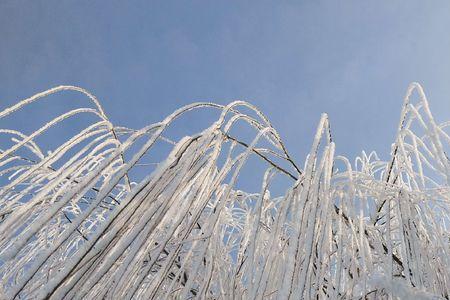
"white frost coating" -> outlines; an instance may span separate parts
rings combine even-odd
[[[333,141],[327,114],[322,115],[311,149],[302,165],[292,160],[279,135],[265,116],[255,107],[243,101],[236,101],[226,106],[210,103],[193,103],[177,110],[162,121],[137,130],[113,126],[95,97],[79,87],[61,86],[35,95],[0,112],[0,299],[324,299],[450,299],[450,164],[448,154],[450,150],[449,123],[436,123],[420,84],[412,83],[407,90],[390,159],[384,162],[373,152],[356,157],[353,166],[348,158],[334,155],[339,151],[339,141]],[[72,90],[88,97],[94,107],[74,109],[48,122],[33,132],[24,133],[8,127],[6,116],[21,113],[22,107],[64,90]],[[192,133],[177,142],[163,135],[168,126],[176,126],[177,118],[193,110],[206,108],[220,111],[217,121],[199,133]],[[75,135],[62,139],[54,149],[46,149],[39,139],[48,135],[47,129],[71,122],[82,113],[95,114],[100,118]],[[237,188],[256,181],[260,182],[259,192],[244,192]],[[253,139],[238,136],[243,125],[254,132]]]

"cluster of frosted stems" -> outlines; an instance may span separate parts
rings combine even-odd
[[[110,122],[96,98],[85,90],[71,86],[60,86],[32,96],[0,112],[0,125],[4,127],[25,107],[37,105],[50,95],[57,94],[46,100],[47,107],[60,95],[68,93],[79,95],[86,107],[71,110],[51,120],[35,131],[25,133],[13,128],[0,129],[0,259],[0,299],[388,299],[450,299],[450,172],[448,123],[437,124],[431,114],[427,100],[420,85],[412,83],[405,96],[396,138],[392,146],[390,159],[383,161],[374,153],[363,153],[353,161],[336,154],[327,114],[322,115],[308,155],[301,166],[296,164],[287,151],[277,132],[263,114],[249,103],[237,101],[225,106],[212,103],[195,103],[180,108],[161,121],[137,130],[115,126]],[[205,109],[217,114],[217,121],[201,132],[173,141],[166,135],[180,117]],[[78,133],[60,142],[52,149],[43,149],[38,140],[50,135],[49,130],[87,114],[94,117]],[[237,188],[257,179],[259,190],[246,192]],[[251,168],[251,176],[243,177],[245,167]],[[274,191],[284,184],[286,188],[277,195]],[[250,131],[255,134],[243,137],[238,134]],[[136,181],[132,174],[144,174]]]

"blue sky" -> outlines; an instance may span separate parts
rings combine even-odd
[[[284,139],[293,156],[302,162],[312,141],[314,131],[322,112],[329,114],[338,153],[354,157],[363,150],[375,150],[386,158],[395,134],[403,97],[409,82],[418,80],[424,87],[436,118],[441,121],[450,119],[450,2],[445,1],[141,1],[18,1],[2,0],[0,4],[0,107],[5,107],[35,93],[57,85],[66,84],[81,86],[93,92],[102,102],[107,113],[115,124],[138,128],[158,121],[180,106],[196,101],[210,101],[225,103],[238,99],[250,101],[265,112]],[[180,124],[192,130],[203,127],[206,119],[198,117]],[[12,120],[17,128],[34,121],[30,115]],[[67,104],[55,100],[48,111]]]

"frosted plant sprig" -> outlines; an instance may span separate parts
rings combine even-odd
[[[280,136],[265,115],[254,106],[244,101],[236,101],[225,106],[207,102],[198,102],[179,108],[160,122],[136,129],[113,125],[106,115],[98,99],[86,90],[71,86],[61,86],[36,94],[0,112],[0,125],[8,127],[8,116],[13,116],[32,103],[39,105],[49,95],[71,91],[86,96],[89,106],[69,110],[30,133],[21,132],[16,128],[0,128],[0,138],[9,142],[0,145],[0,299],[297,299],[450,299],[450,162],[447,154],[450,149],[449,122],[438,124],[433,117],[425,94],[420,84],[412,83],[406,92],[390,159],[384,162],[373,152],[364,152],[352,162],[349,158],[337,155],[328,116],[322,114],[310,151],[303,164],[296,163],[291,157]],[[200,109],[214,109],[220,113],[217,121],[178,140],[168,135],[167,128],[176,126],[179,117]],[[49,129],[76,121],[83,114],[93,115],[95,120],[70,138],[55,141],[55,149],[46,149],[38,138],[51,138]],[[259,191],[242,191],[243,187],[257,180],[261,182]],[[239,133],[244,126],[255,133],[251,139]],[[247,178],[246,168],[254,168],[255,164],[265,167],[251,170],[252,178]]]

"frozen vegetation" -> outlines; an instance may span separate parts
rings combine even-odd
[[[45,100],[48,107],[59,95],[76,92],[86,98],[86,108],[73,109],[53,119],[33,132],[20,132],[12,128],[0,130],[0,257],[0,299],[324,299],[450,299],[450,162],[447,154],[450,149],[449,122],[438,124],[433,118],[421,86],[414,83],[409,86],[403,104],[396,138],[392,146],[390,160],[382,161],[375,152],[365,153],[353,160],[335,154],[335,146],[327,115],[321,116],[309,153],[301,165],[293,161],[275,129],[261,112],[249,103],[238,101],[225,106],[209,103],[196,103],[180,108],[161,121],[138,130],[114,126],[108,119],[96,98],[83,89],[70,86],[60,86],[35,95],[1,111],[0,120],[3,127],[21,110]],[[216,121],[203,131],[173,142],[166,133],[181,116],[205,109],[219,113]],[[43,150],[39,140],[49,134],[51,129],[76,120],[86,114],[93,116],[78,133],[57,143],[54,148]],[[247,179],[241,173],[252,158],[267,171],[254,171],[251,180],[260,179],[260,191],[243,191],[239,188]],[[243,140],[235,129],[244,127],[254,133],[251,139]],[[282,193],[273,192],[281,186],[286,186]],[[134,179],[135,174],[146,174],[138,180]]]

